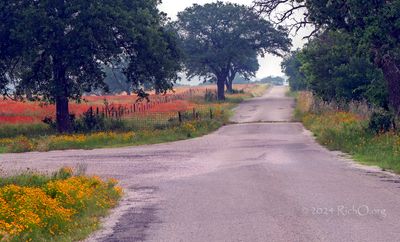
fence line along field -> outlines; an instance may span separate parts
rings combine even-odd
[[[163,113],[185,111],[191,110],[199,105],[193,101],[194,98],[204,96],[206,92],[215,92],[215,86],[201,86],[199,87],[177,87],[174,91],[164,95],[159,95],[151,94],[148,100],[143,100],[139,103],[137,96],[133,95],[94,96],[84,96],[81,103],[70,103],[70,112],[76,116],[82,115],[84,113],[91,110],[107,117],[126,117],[154,113]],[[19,124],[34,124],[41,123],[45,117],[55,117],[55,106],[37,102],[22,102],[5,99],[0,101],[0,125]],[[237,85],[236,88],[240,90],[250,89],[251,85]]]
[[[78,116],[92,108],[101,112],[108,116],[113,116],[149,112],[159,112],[182,111],[192,109],[195,105],[189,101],[190,98],[196,96],[204,94],[208,90],[215,90],[210,86],[205,87],[181,87],[176,89],[174,93],[169,93],[165,95],[157,95],[151,94],[148,101],[137,102],[137,97],[134,95],[97,96],[85,96],[81,103],[70,103],[70,112],[75,115]],[[28,124],[41,123],[45,117],[55,117],[55,106],[36,102],[21,102],[10,100],[0,100],[0,125],[9,124]]]
[[[262,94],[265,90],[265,85],[235,85],[235,93],[227,95],[228,99],[222,102],[216,100],[216,91],[214,86],[190,87],[180,87],[170,93],[162,95],[151,94],[147,100],[138,101],[138,97],[133,95],[97,96],[85,96],[83,103],[70,103],[70,111],[73,116],[73,132],[69,134],[58,134],[54,124],[55,114],[55,105],[44,105],[38,102],[17,102],[9,100],[0,101],[0,153],[11,152],[42,151],[79,148],[87,149],[163,142],[195,137],[209,133],[228,122],[230,111],[237,103],[246,98]]]

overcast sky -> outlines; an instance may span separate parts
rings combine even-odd
[[[160,8],[163,12],[167,13],[170,18],[175,19],[178,12],[182,11],[186,8],[196,3],[201,5],[206,3],[215,2],[217,0],[186,0],[182,1],[174,0],[163,0],[163,2],[160,6]],[[260,58],[260,69],[257,74],[257,78],[261,78],[272,75],[273,76],[278,76],[283,75],[280,65],[282,60],[279,58],[272,55],[268,55],[264,58]],[[305,43],[302,39],[307,32],[307,30],[304,30],[296,36],[291,36],[293,40],[294,49],[301,47]],[[253,0],[222,0],[226,2],[230,2],[247,5],[251,5]]]

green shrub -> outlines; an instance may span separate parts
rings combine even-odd
[[[369,129],[374,132],[378,134],[379,133],[384,133],[390,131],[393,127],[394,129],[393,123],[394,125],[394,116],[393,114],[389,112],[382,111],[380,112],[374,112],[371,117],[369,123]]]
[[[100,131],[105,130],[105,118],[101,115],[96,113],[91,109],[84,113],[83,114],[78,120],[78,124],[80,124],[80,129],[82,129],[77,131],[91,132],[92,131]]]

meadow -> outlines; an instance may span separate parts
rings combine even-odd
[[[107,147],[115,147],[158,143],[185,139],[200,136],[211,132],[228,123],[232,108],[246,98],[262,95],[267,87],[263,85],[236,85],[236,93],[227,95],[226,101],[222,102],[216,101],[215,88],[211,86],[197,87],[193,88],[185,87],[178,88],[172,93],[164,95],[150,95],[149,101],[137,102],[137,97],[128,95],[110,96],[87,96],[82,103],[70,103],[70,110],[78,119],[76,132],[69,134],[57,134],[55,128],[41,121],[46,117],[54,118],[55,106],[32,102],[15,102],[8,100],[0,101],[0,116],[3,120],[0,125],[0,153],[12,152],[44,151],[70,149],[89,149]]]
[[[303,123],[306,128],[313,132],[318,142],[332,150],[338,150],[350,154],[355,160],[367,165],[372,165],[380,167],[384,170],[389,170],[400,174],[400,135],[397,131],[391,130],[387,132],[382,131],[377,133],[369,128],[371,116],[374,110],[362,103],[350,103],[345,109],[339,105],[331,103],[324,103],[315,99],[311,93],[307,92],[298,92],[297,99],[296,118]]]
[[[149,102],[137,102],[137,96],[133,95],[95,96],[97,95],[84,96],[79,103],[70,102],[69,107],[70,113],[78,116],[89,110],[91,108],[104,108],[106,104],[111,109],[126,108],[131,105],[136,104],[137,109],[135,113],[145,112],[154,112],[177,111],[187,110],[194,107],[194,104],[188,101],[189,98],[203,93],[207,90],[214,90],[214,86],[206,86],[193,88],[187,87],[178,87],[172,92],[165,95],[155,95],[153,92],[149,97]],[[30,125],[35,124],[41,124],[43,119],[46,117],[55,117],[55,105],[38,102],[23,102],[6,99],[0,101],[0,125],[17,125],[26,124]],[[246,86],[241,86],[237,88],[246,88]]]

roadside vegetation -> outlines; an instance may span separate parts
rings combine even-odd
[[[117,180],[111,179],[105,181],[96,176],[90,177],[82,174],[83,171],[75,172],[70,168],[63,168],[51,175],[46,175],[30,172],[10,177],[0,177],[0,241],[77,241],[86,238],[90,233],[99,228],[100,218],[106,215],[109,209],[117,205],[118,201],[122,195],[122,189],[117,186]]]
[[[226,101],[218,101],[215,90],[211,89],[205,93],[200,95],[195,95],[186,100],[188,107],[184,107],[183,111],[169,111],[174,109],[174,103],[168,106],[169,110],[149,111],[122,118],[105,118],[100,115],[94,115],[89,117],[84,115],[77,119],[77,131],[69,134],[57,134],[57,129],[48,124],[14,124],[0,125],[0,153],[4,153],[8,152],[15,153],[33,151],[43,151],[73,149],[89,149],[107,147],[117,147],[159,143],[179,140],[201,136],[211,132],[228,123],[234,107],[245,99],[261,95],[264,93],[267,87],[266,85],[250,85],[235,91],[227,95]]]
[[[312,26],[313,30],[308,37],[308,42],[300,49],[294,51],[285,57],[282,63],[282,68],[287,77],[292,91],[301,91],[298,95],[298,107],[296,115],[316,136],[319,141],[331,149],[344,151],[352,155],[356,159],[366,164],[371,164],[400,173],[399,141],[400,137],[400,34],[400,1],[378,1],[368,0],[362,1],[334,0],[330,1],[308,0],[292,0],[278,1],[260,0],[255,2],[260,11],[279,23],[290,20],[292,29],[298,30],[306,26]]]
[[[380,167],[384,170],[389,170],[400,174],[400,133],[396,130],[390,129],[392,120],[388,119],[381,115],[377,116],[378,110],[373,110],[364,103],[360,102],[353,102],[344,106],[338,105],[338,103],[327,103],[317,98],[309,92],[298,92],[297,99],[296,118],[304,124],[306,128],[313,132],[316,137],[317,141],[332,150],[338,150],[349,154],[356,160],[367,165],[372,165]]]

